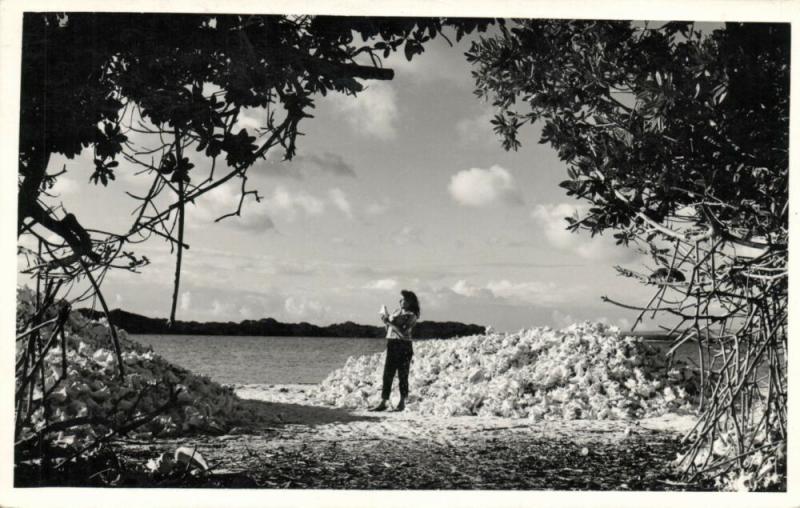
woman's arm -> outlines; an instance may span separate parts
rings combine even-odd
[[[400,312],[402,313],[394,314],[388,318],[388,324],[397,328],[404,337],[409,337],[411,330],[416,323],[417,319],[416,315],[410,312]]]
[[[399,314],[402,310],[397,310],[390,315],[388,314],[381,314],[381,319],[384,324],[387,328],[387,332],[390,328],[398,336],[403,336],[402,330],[401,330],[392,322]]]

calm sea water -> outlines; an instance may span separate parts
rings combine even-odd
[[[130,335],[133,339],[152,347],[154,351],[170,361],[200,374],[206,375],[218,382],[229,384],[299,384],[320,382],[332,371],[344,365],[348,357],[375,353],[385,350],[386,343],[384,338],[316,338],[294,337],[210,336],[175,335]],[[687,345],[677,352],[677,358],[694,357],[694,346]],[[669,343],[664,341],[647,341],[662,349],[667,349]]]
[[[143,335],[130,335],[135,340],[152,347],[154,351],[170,361],[200,374],[206,375],[219,383],[264,384],[299,384],[320,382],[332,371],[344,365],[348,357],[375,353],[385,350],[387,340],[378,338],[332,338],[286,337],[220,336],[174,335]]]

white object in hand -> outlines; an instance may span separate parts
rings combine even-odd
[[[384,305],[383,304],[380,311],[380,315],[384,316],[388,316],[388,310],[386,306]]]

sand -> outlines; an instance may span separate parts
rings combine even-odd
[[[372,412],[364,410],[345,411],[327,406],[308,405],[304,393],[316,385],[291,384],[269,385],[235,385],[235,393],[243,399],[283,404],[282,410],[278,412],[284,423],[302,426],[313,426],[315,431],[327,435],[342,437],[354,432],[380,433],[386,440],[398,437],[436,439],[453,432],[472,432],[489,428],[516,429],[526,429],[530,432],[556,432],[560,430],[570,433],[591,432],[601,430],[612,431],[629,429],[633,431],[637,429],[681,434],[690,431],[696,420],[696,414],[671,414],[637,420],[561,420],[533,422],[521,419],[481,416],[444,416],[424,415],[412,412]],[[341,411],[358,420],[365,419],[376,424],[351,427],[351,422],[319,421],[319,411],[325,409],[335,412]]]
[[[236,385],[235,392],[265,416],[261,429],[235,429],[225,436],[196,436],[148,441],[120,440],[119,444],[131,458],[142,459],[183,446],[194,446],[212,466],[211,486],[289,488],[472,489],[526,489],[667,490],[681,488],[669,466],[678,448],[678,439],[694,425],[695,415],[669,415],[635,421],[611,420],[532,421],[512,418],[467,416],[443,417],[405,412],[374,412],[310,405],[303,394],[314,385]]]

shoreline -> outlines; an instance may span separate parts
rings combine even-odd
[[[262,337],[317,337],[322,338],[381,337],[385,336],[385,326],[367,325],[348,321],[323,325],[317,325],[306,322],[286,323],[267,317],[254,320],[244,320],[239,322],[227,321],[187,321],[179,320],[169,325],[166,318],[153,318],[118,309],[114,309],[109,312],[108,318],[112,324],[126,330],[129,334],[174,335],[241,336]],[[485,333],[486,327],[470,323],[464,323],[453,321],[422,321],[417,324],[416,332],[420,337],[447,338]],[[91,309],[83,308],[76,310],[91,319],[106,318],[103,313]]]

